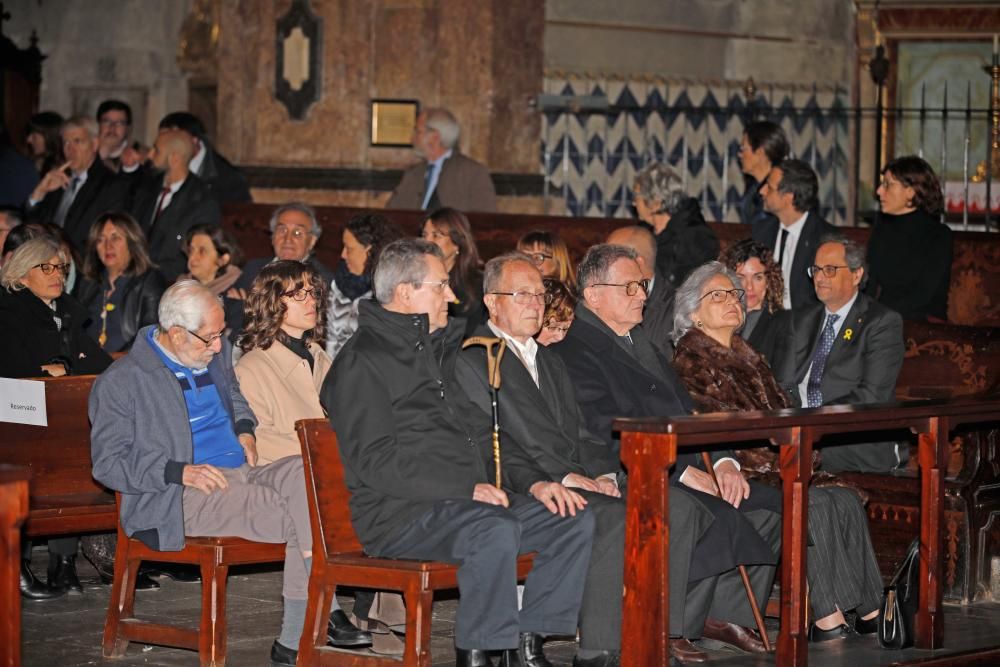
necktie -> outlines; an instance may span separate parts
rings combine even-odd
[[[835,339],[834,327],[840,316],[836,314],[830,314],[827,318],[818,344],[811,361],[811,368],[807,386],[807,407],[817,407],[822,405],[823,398],[820,386],[823,378],[826,361]]]
[[[788,236],[788,232],[787,229],[782,228],[780,234],[780,238],[778,250],[777,261],[778,266],[781,267],[783,266],[783,258]]]
[[[56,213],[54,220],[60,227],[65,227],[65,219],[75,197],[77,188],[80,182],[79,176],[74,176],[71,180],[70,184],[64,192]]]
[[[429,162],[425,172],[425,182],[423,202],[422,203],[421,208],[425,208],[430,200],[432,193],[430,189],[434,168],[434,164]]]
[[[165,207],[166,200],[171,191],[171,187],[164,187],[161,191],[156,209],[153,216],[150,227],[152,228]]]

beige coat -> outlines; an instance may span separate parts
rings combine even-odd
[[[325,417],[319,401],[319,391],[332,364],[330,359],[321,346],[314,342],[309,345],[314,358],[314,369],[310,375],[309,363],[276,341],[268,350],[254,349],[242,356],[235,368],[242,392],[259,421],[255,433],[259,465],[267,464],[284,457],[302,454],[294,423],[301,419]]]

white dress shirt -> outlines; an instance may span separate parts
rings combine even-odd
[[[797,221],[787,226],[781,223],[775,239],[774,250],[774,256],[776,260],[780,247],[782,230],[786,231],[788,235],[782,257],[781,266],[784,281],[783,304],[784,309],[791,309],[790,283],[791,273],[798,241],[801,236],[802,230],[808,216],[808,212],[800,217]]]
[[[833,313],[824,308],[824,316],[821,328],[825,326],[827,318],[832,314],[836,314],[840,316],[834,324],[834,341],[837,338],[847,318],[847,316],[854,304],[858,296],[858,292],[855,292],[854,296],[842,307]],[[812,366],[810,361],[810,365],[802,381],[798,386],[799,394],[802,406],[807,406],[807,389],[810,375],[812,371]]]

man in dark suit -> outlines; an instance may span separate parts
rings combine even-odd
[[[182,247],[187,229],[202,224],[219,225],[221,218],[220,207],[205,184],[187,169],[191,153],[191,143],[180,132],[164,132],[157,137],[151,156],[155,171],[147,175],[144,183],[136,193],[133,214],[146,235],[150,249],[150,255],[168,281],[172,282],[186,270],[187,261]]]
[[[130,203],[128,183],[109,170],[98,157],[98,129],[94,118],[78,116],[67,120],[61,132],[66,162],[48,172],[30,194],[27,207],[27,221],[43,223],[53,222],[63,228],[73,248],[82,255],[85,249],[89,229],[101,213],[111,210],[128,210]]]
[[[618,228],[608,236],[607,243],[622,245],[633,249],[636,253],[636,258],[643,276],[649,282],[643,314],[642,327],[648,337],[666,359],[672,359],[674,351],[672,340],[675,288],[656,268],[656,255],[657,251],[656,238],[648,228],[637,225]]]
[[[433,211],[442,207],[451,207],[463,211],[495,212],[496,208],[496,194],[488,169],[483,165],[462,154],[458,148],[460,129],[456,118],[448,110],[434,108],[423,111],[418,115],[412,139],[414,150],[423,160],[405,171],[401,181],[387,203],[387,209],[419,209]]]
[[[864,249],[854,242],[835,236],[822,238],[810,271],[820,303],[794,314],[794,375],[778,378],[793,398],[804,407],[841,404],[856,405],[894,400],[895,385],[904,357],[902,319],[898,313],[882,306],[858,291],[864,275]],[[886,442],[829,447],[822,449],[822,470],[832,471],[888,472],[907,459],[905,444]]]
[[[806,271],[812,260],[821,236],[836,232],[836,228],[825,221],[818,215],[818,181],[815,173],[808,164],[800,160],[788,159],[773,167],[760,189],[765,209],[774,215],[759,218],[753,223],[751,233],[754,240],[772,249],[775,261],[781,269],[784,281],[783,309],[796,309],[816,303],[816,294]]]
[[[645,283],[634,251],[623,246],[605,244],[592,247],[579,265],[578,280],[581,296],[575,319],[565,340],[553,347],[566,364],[588,430],[603,440],[618,458],[620,445],[610,426],[615,417],[671,416],[690,413],[696,407],[671,366],[650,342],[642,327]],[[746,564],[757,600],[766,602],[772,583],[780,536],[780,491],[745,481],[731,453],[715,452],[713,465],[722,490],[717,490],[698,453],[681,453],[671,477],[672,487],[693,497],[710,510],[715,520],[697,544],[706,556],[692,560],[690,572],[679,581],[693,581],[687,592],[682,635],[671,627],[671,644],[675,657],[694,649],[688,640],[703,636],[734,645],[744,650],[763,651],[763,646],[752,626],[755,622],[735,566]]]
[[[231,202],[252,202],[252,197],[246,179],[241,172],[216,150],[207,140],[204,125],[196,116],[187,112],[171,112],[160,121],[159,131],[180,130],[192,145],[192,154],[189,167],[191,172],[197,176],[204,182],[220,204]]]

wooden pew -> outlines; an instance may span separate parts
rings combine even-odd
[[[1000,326],[1000,233],[955,232],[951,284],[949,294],[949,322],[973,326]],[[628,219],[582,218],[522,214],[470,213],[468,217],[481,255],[487,259],[514,248],[518,238],[532,229],[556,230],[567,244],[572,256],[578,261],[589,246],[604,240],[610,231],[632,222]],[[247,257],[267,257],[272,255],[268,223],[275,206],[262,204],[226,204],[222,223],[235,235]],[[325,231],[314,250],[319,259],[332,268],[338,260],[341,250],[341,233],[348,220],[365,209],[343,207],[316,207],[318,218]],[[733,242],[750,236],[749,225],[725,223],[710,223],[724,249]],[[394,211],[383,212],[410,234],[418,234],[426,217],[425,211]],[[866,243],[870,232],[869,228],[844,227],[840,230],[850,238]]]
[[[612,428],[621,431],[622,459],[630,474],[627,502],[626,527],[626,558],[622,664],[666,664],[669,657],[667,588],[669,574],[668,471],[675,462],[678,448],[701,449],[714,446],[753,446],[763,440],[778,444],[783,484],[783,516],[781,594],[781,621],[776,660],[781,665],[806,665],[807,657],[806,543],[807,539],[808,483],[812,474],[812,448],[823,436],[909,428],[918,435],[921,497],[920,546],[920,608],[916,620],[916,646],[927,649],[941,648],[944,634],[942,602],[944,495],[948,433],[962,424],[996,421],[1000,412],[1000,397],[863,406],[832,406],[814,409],[735,413],[715,413],[675,418],[617,419]]]
[[[457,588],[457,566],[440,562],[375,558],[365,555],[350,520],[349,498],[336,435],[326,419],[298,420],[296,428],[302,448],[311,524],[314,538],[306,620],[299,646],[298,665],[339,665],[355,667],[400,664],[398,659],[336,650],[326,647],[326,626],[335,589],[338,584],[403,592],[406,604],[406,637],[402,664],[406,667],[431,667],[430,643],[433,591]],[[532,563],[531,554],[518,558],[517,575],[519,580],[526,578]]]
[[[4,601],[0,614],[0,667],[18,667],[21,663],[20,649],[21,639],[21,599],[19,591],[20,551],[20,537],[21,527],[28,514],[28,485],[31,473],[27,468],[0,464],[0,600]]]
[[[29,513],[25,528],[26,536],[51,536],[116,530],[117,520],[114,496],[91,477],[90,428],[87,409],[89,393],[96,376],[65,376],[58,378],[43,378],[38,380],[45,383],[45,390],[48,427],[0,422],[0,460],[6,463],[28,467],[32,473],[29,489]]]

